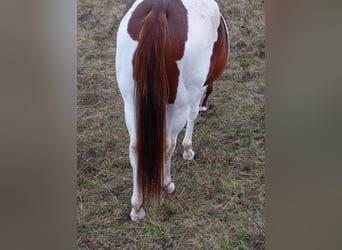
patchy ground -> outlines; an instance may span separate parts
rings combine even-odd
[[[78,0],[78,140],[78,181],[77,185],[78,203],[78,236],[77,243],[79,249],[133,249],[137,248],[154,249],[264,249],[265,240],[264,227],[265,184],[264,71],[265,64],[264,15],[263,2],[254,0],[217,0],[229,27],[231,40],[231,52],[226,71],[216,83],[213,94],[209,97],[210,106],[208,111],[200,114],[195,127],[193,142],[197,157],[194,162],[183,161],[181,143],[185,131],[180,134],[177,148],[172,163],[172,176],[176,186],[176,193],[172,195],[164,195],[160,206],[153,204],[147,210],[147,216],[143,223],[130,222],[129,216],[132,187],[132,175],[128,157],[128,135],[124,122],[123,103],[116,84],[114,65],[115,43],[116,31],[126,0]]]

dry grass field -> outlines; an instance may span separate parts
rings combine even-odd
[[[185,131],[180,134],[172,165],[172,176],[176,186],[176,192],[171,195],[163,195],[160,206],[153,202],[148,208],[145,220],[139,224],[129,220],[132,174],[128,156],[128,134],[124,122],[123,103],[116,84],[114,63],[116,31],[126,0],[78,0],[78,97],[77,152],[78,164],[77,173],[78,249],[264,249],[265,241],[264,221],[265,191],[265,175],[264,76],[265,62],[264,11],[262,0],[217,0],[230,30],[231,52],[228,64],[224,73],[215,84],[214,90],[209,100],[209,110],[200,114],[195,126],[193,142],[197,158],[190,162],[183,160],[181,142]]]

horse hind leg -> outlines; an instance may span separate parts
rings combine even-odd
[[[213,89],[213,83],[208,83],[206,87],[206,90],[202,96],[200,103],[199,110],[200,111],[207,111],[209,106],[208,100],[209,96],[211,93]]]
[[[135,124],[134,114],[133,103],[127,100],[126,99],[124,109],[125,107],[125,119],[130,138],[129,149],[129,155],[130,163],[132,168],[133,176],[133,191],[131,201],[132,208],[130,213],[130,217],[133,221],[137,221],[142,220],[145,216],[145,212],[143,208],[143,198],[138,184],[137,165],[137,144],[135,128],[134,124]]]
[[[144,219],[145,215],[145,212],[142,206],[143,205],[143,201],[141,191],[140,191],[137,179],[137,175],[136,152],[136,140],[132,139],[131,140],[129,148],[129,153],[130,161],[133,171],[133,193],[131,199],[132,209],[130,214],[130,218],[134,221],[138,221]]]
[[[176,146],[176,142],[177,138],[172,138],[169,140],[167,140],[166,150],[165,154],[164,167],[164,190],[168,193],[170,194],[174,192],[175,190],[175,185],[171,180],[171,159]]]
[[[197,114],[193,114],[192,116],[187,122],[185,135],[182,143],[183,147],[183,158],[186,160],[193,160],[195,155],[194,151],[192,149],[192,136],[195,120],[195,119],[197,116],[199,109],[199,107],[197,107]]]
[[[192,105],[191,104],[189,115],[186,126],[186,130],[184,138],[182,143],[184,151],[183,154],[183,158],[186,160],[193,160],[195,156],[195,152],[192,149],[192,138],[195,121],[198,115],[200,108],[201,101],[203,100],[203,94],[204,96],[207,90],[207,86],[206,86],[204,87],[203,87],[201,92]]]

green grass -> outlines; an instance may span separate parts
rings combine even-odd
[[[116,29],[126,1],[122,0],[111,1],[107,0],[79,0],[78,5],[78,122],[77,126],[78,136],[78,169],[77,202],[78,216],[78,249],[264,249],[265,160],[264,95],[264,61],[265,55],[263,6],[260,1],[244,0],[240,1],[217,0],[230,29],[231,47],[231,55],[225,72],[215,84],[213,92],[209,99],[209,110],[200,114],[196,122],[193,140],[196,160],[189,162],[183,160],[181,143],[185,131],[180,132],[177,146],[172,161],[172,178],[176,185],[176,191],[173,195],[163,194],[159,205],[154,201],[146,210],[146,219],[140,223],[134,223],[129,218],[132,187],[132,174],[128,156],[128,135],[125,125],[122,99],[117,88],[114,69],[115,41]]]

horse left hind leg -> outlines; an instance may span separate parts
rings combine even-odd
[[[134,108],[133,110],[134,105],[132,101],[126,100],[124,108],[125,108],[125,119],[130,138],[129,151],[129,156],[130,162],[133,172],[133,191],[131,199],[132,211],[131,209],[130,217],[133,221],[137,221],[142,220],[145,216],[145,212],[143,208],[143,198],[138,184],[137,167],[137,145],[135,127],[134,125],[135,123]]]
[[[138,221],[143,219],[145,216],[145,212],[142,206],[143,205],[143,201],[141,191],[140,191],[137,179],[137,164],[136,157],[137,159],[136,150],[136,140],[132,138],[130,144],[129,149],[129,153],[130,161],[133,171],[133,193],[131,199],[132,209],[130,214],[130,218],[134,221]]]
[[[199,111],[207,111],[209,106],[208,100],[209,96],[212,92],[213,88],[213,83],[211,82],[212,83],[207,83],[206,87],[206,91],[204,92],[200,102],[199,109]]]

